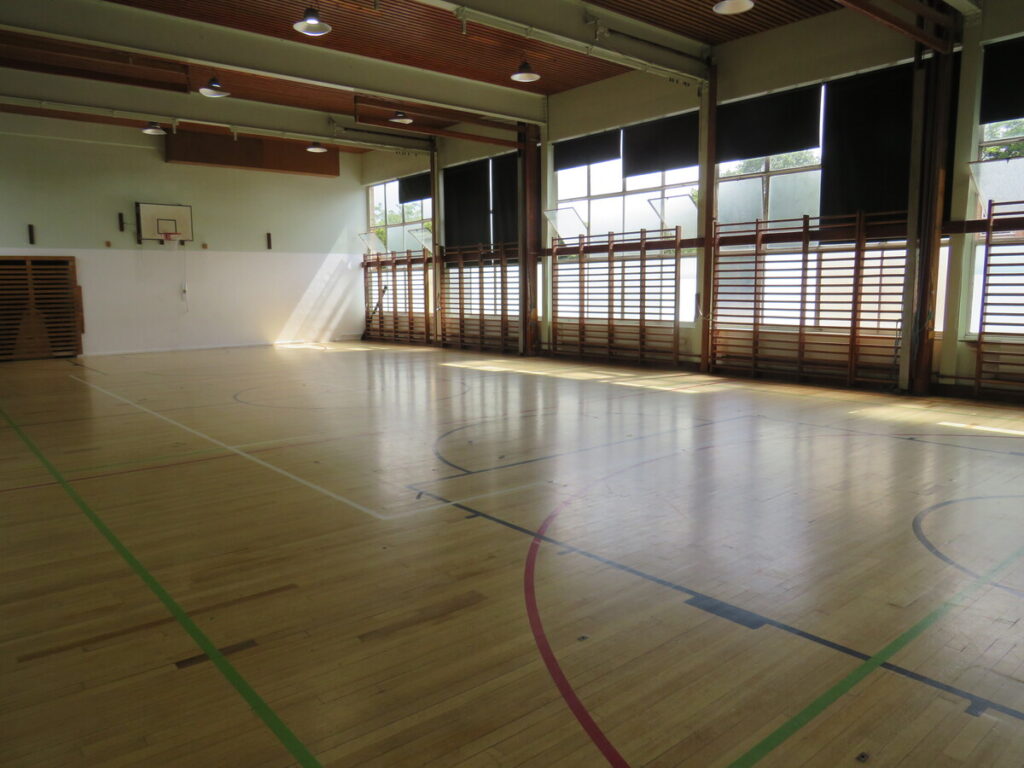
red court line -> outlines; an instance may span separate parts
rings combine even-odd
[[[532,539],[526,560],[524,574],[524,594],[529,622],[539,652],[554,683],[571,711],[592,741],[613,768],[630,768],[628,763],[621,755],[599,727],[577,695],[560,666],[547,638],[540,615],[535,594],[535,569],[537,557],[548,528],[568,501],[559,505],[544,521]]]

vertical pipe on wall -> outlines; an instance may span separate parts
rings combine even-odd
[[[431,138],[430,159],[431,190],[432,196],[432,214],[431,219],[433,246],[433,256],[432,285],[428,292],[432,302],[425,308],[427,315],[427,322],[433,326],[434,338],[440,342],[444,341],[443,318],[443,302],[442,298],[444,261],[443,255],[443,193],[436,138]]]
[[[981,13],[964,17],[953,167],[948,171],[953,175],[951,209],[951,218],[955,220],[975,218],[978,213],[977,193],[972,182],[969,162],[975,160],[980,137],[979,118],[983,54]],[[945,312],[940,367],[940,383],[945,376],[954,381],[959,374],[961,337],[970,327],[971,299],[971,268],[974,256],[974,234],[951,236],[948,259]]]
[[[912,105],[912,133],[911,146],[917,150],[911,152],[907,223],[907,256],[902,308],[901,330],[904,342],[901,346],[899,373],[899,390],[908,391],[911,386],[913,364],[915,356],[913,327],[915,323],[915,288],[920,260],[920,231],[922,210],[923,172],[922,163],[925,157],[922,149],[925,138],[926,106],[925,92],[927,88],[922,46],[919,42],[915,47]]]
[[[698,220],[698,237],[703,239],[698,262],[698,277],[701,286],[698,306],[700,337],[700,371],[705,372],[710,371],[711,324],[713,303],[712,288],[713,260],[714,256],[713,237],[715,214],[716,170],[716,154],[715,139],[717,104],[717,67],[713,62],[708,69],[708,81],[700,89],[699,167],[698,200],[699,205]]]
[[[518,123],[519,228],[518,247],[520,270],[520,331],[519,352],[524,355],[533,355],[537,353],[539,339],[537,309],[537,265],[542,248],[541,178],[541,152],[539,127],[532,124]]]
[[[678,366],[680,351],[680,320],[679,316],[680,308],[681,270],[681,226],[675,226],[673,254],[674,253],[673,303],[672,364]]]
[[[952,54],[933,53],[927,64],[925,106],[925,140],[922,147],[923,157],[921,179],[922,188],[919,221],[919,264],[916,274],[914,301],[913,347],[914,353],[911,372],[912,390],[915,394],[924,395],[930,393],[934,347],[934,315],[936,300],[941,233],[946,188],[948,129],[953,86],[954,58]]]

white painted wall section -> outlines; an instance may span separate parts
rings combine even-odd
[[[360,156],[343,153],[341,177],[327,178],[163,163],[160,140],[131,129],[17,115],[0,115],[0,253],[11,255],[71,255],[77,258],[85,315],[84,353],[96,354],[355,338],[363,331],[363,292],[358,234],[365,228],[365,192],[360,183]],[[135,244],[133,206],[136,201],[192,204],[196,241],[185,245]],[[37,245],[27,245],[26,225],[36,226]],[[118,232],[117,213],[126,215],[126,232]],[[274,250],[266,249],[266,232],[272,232]]]

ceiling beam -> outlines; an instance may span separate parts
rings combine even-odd
[[[430,140],[359,128],[351,116],[334,115],[297,108],[236,99],[208,99],[197,94],[185,94],[127,85],[18,70],[4,70],[0,92],[0,103],[60,111],[165,123],[183,122],[227,128],[238,133],[273,136],[396,151],[430,152]]]
[[[710,49],[706,44],[612,11],[578,0],[518,0],[514,4],[503,0],[415,0],[422,4],[449,11],[454,15],[453,23],[476,24],[493,28],[673,80],[700,83],[706,81],[708,70],[706,62]]]
[[[980,0],[943,0],[946,4],[958,11],[966,17],[974,16],[983,13],[983,8]]]
[[[5,0],[0,3],[0,29],[22,32],[174,59],[219,70],[231,70],[430,105],[459,109],[505,120],[539,123],[546,122],[546,99],[542,95],[306,44],[134,8],[103,0]]]
[[[940,53],[951,53],[953,45],[952,35],[953,21],[951,17],[945,26],[936,25],[936,29],[941,29],[946,32],[944,37],[929,32],[915,23],[879,6],[871,0],[835,0],[840,4],[869,17],[889,28],[904,35],[929,48]],[[900,0],[899,5],[904,6],[922,4],[917,0],[910,2]],[[922,12],[921,16],[927,15]]]

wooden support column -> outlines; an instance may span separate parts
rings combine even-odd
[[[518,242],[520,289],[520,318],[519,351],[521,355],[537,355],[539,348],[537,263],[541,256],[542,243],[541,156],[539,125],[520,123],[518,129],[519,153],[519,233]]]
[[[904,336],[910,340],[910,389],[914,394],[925,395],[929,393],[932,379],[935,313],[941,233],[946,188],[949,123],[953,85],[954,61],[952,54],[933,53],[931,57],[920,64],[924,67],[924,76],[915,83],[923,83],[923,116],[920,167],[919,184],[918,206],[915,227],[907,233],[917,241],[917,265],[913,289],[912,326]]]
[[[431,219],[433,247],[433,264],[431,285],[426,289],[431,300],[426,308],[427,317],[426,322],[433,327],[433,336],[435,343],[442,344],[444,340],[442,327],[443,319],[442,281],[444,265],[443,260],[443,206],[441,177],[436,140],[431,140],[430,165],[432,203],[431,211]]]
[[[701,87],[700,113],[699,164],[699,228],[698,236],[704,240],[699,260],[700,292],[698,305],[700,336],[700,370],[707,373],[710,369],[711,324],[713,301],[713,236],[715,217],[716,179],[716,147],[715,143],[717,100],[717,66],[711,63],[708,70],[708,81]]]

